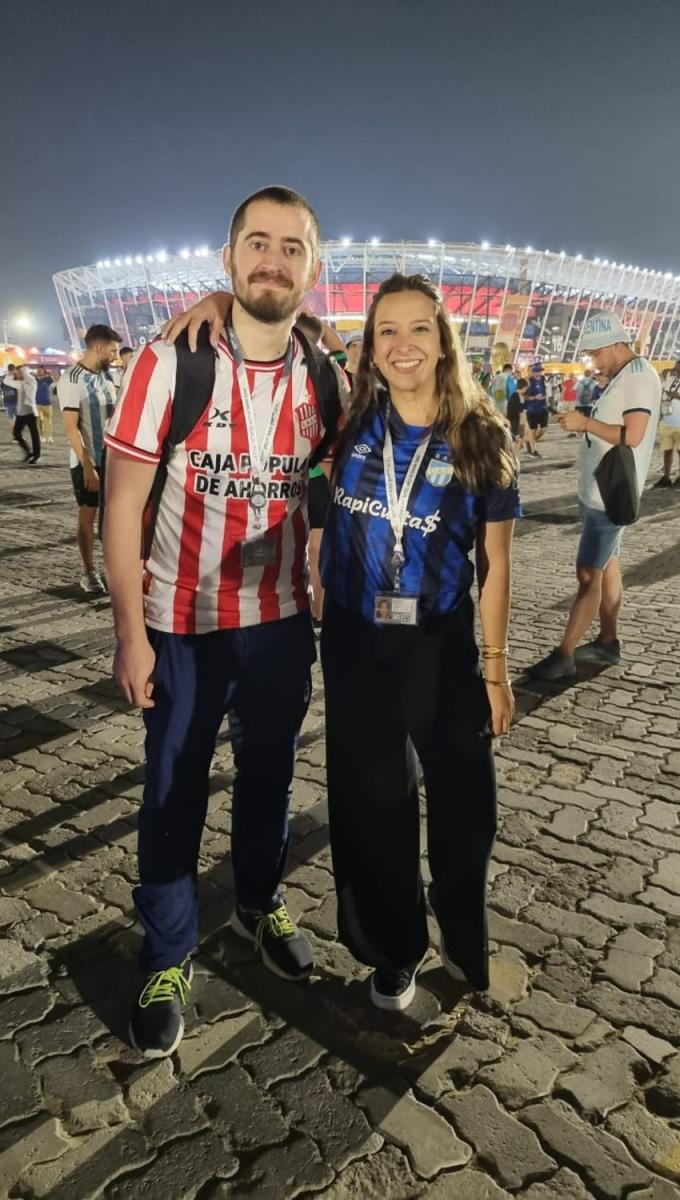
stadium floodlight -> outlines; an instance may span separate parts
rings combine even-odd
[[[157,262],[164,263],[167,261],[168,256],[166,250],[162,250],[157,253],[155,257]]]
[[[352,244],[352,239],[347,236],[343,236],[341,239],[342,246],[347,247]]]
[[[533,248],[531,245],[527,245],[525,249],[525,253],[529,254],[533,252]]]
[[[190,256],[190,251],[188,248],[184,248],[179,252],[181,258],[187,260]]]
[[[563,250],[562,249],[559,253],[559,257],[562,258],[566,256],[566,252]]]
[[[133,260],[132,261],[132,256],[127,255],[129,256],[126,256],[124,261],[127,266],[131,265]]]
[[[101,269],[103,266],[104,265],[103,260],[100,260],[96,262],[97,269]]]
[[[196,249],[195,254],[196,257],[207,257],[209,253],[209,248],[204,245]]]
[[[114,265],[118,267],[122,265],[122,260],[118,257],[113,260],[114,264]]]
[[[139,254],[135,256],[135,262],[138,264],[143,264],[144,260],[144,259],[143,255]]]
[[[599,265],[601,261],[599,257],[596,257],[594,260],[593,259],[594,263]]]
[[[438,239],[431,237],[429,238],[428,239],[428,245],[431,249],[432,248],[436,247],[439,243]]]
[[[505,249],[505,251],[509,253],[513,251],[514,247],[510,244],[506,244]]]
[[[30,317],[24,313],[20,313],[16,317],[12,322],[17,329],[26,330],[30,328],[32,323]]]
[[[105,259],[103,264],[105,268],[110,268],[111,266],[111,260],[107,259]]]
[[[147,263],[152,263],[154,260],[154,256],[151,254],[147,254],[146,259]]]
[[[481,244],[481,249],[485,251],[489,249],[490,248],[490,244],[487,240],[483,240]]]
[[[576,256],[576,261],[580,261],[583,259],[583,255],[580,253],[579,252]]]
[[[374,236],[370,238],[370,243],[372,246],[376,246],[380,244],[380,238]]]

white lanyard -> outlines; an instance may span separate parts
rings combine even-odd
[[[405,561],[403,546],[403,536],[408,510],[408,505],[418,472],[427,452],[432,435],[431,431],[420,443],[415,452],[408,467],[400,492],[397,492],[395,463],[390,424],[391,407],[389,402],[386,407],[384,444],[383,449],[383,463],[388,511],[388,518],[394,535],[395,541],[391,562],[395,570],[394,588],[397,592],[400,587],[400,573]]]
[[[263,510],[267,505],[266,466],[269,459],[291,376],[294,348],[291,337],[284,360],[280,379],[273,399],[270,418],[263,442],[259,443],[252,396],[247,377],[247,371],[241,347],[233,327],[229,325],[227,330],[229,342],[236,365],[237,377],[240,392],[247,435],[252,479],[248,501],[252,509],[255,528],[260,529]]]

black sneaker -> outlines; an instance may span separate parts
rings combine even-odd
[[[260,952],[264,965],[275,974],[288,980],[295,981],[306,979],[312,972],[314,963],[311,946],[306,936],[299,931],[290,919],[284,904],[280,903],[277,908],[269,912],[243,909],[238,905],[232,916],[230,923],[233,930],[237,935],[253,943]]]
[[[573,657],[577,663],[590,663],[610,665],[617,665],[621,659],[621,642],[617,639],[605,643],[598,638],[576,649]]]
[[[577,673],[573,655],[565,655],[557,648],[550,652],[547,656],[526,671],[528,678],[538,680],[557,680],[574,676]]]
[[[416,989],[416,976],[420,963],[402,968],[387,968],[375,970],[371,980],[371,1000],[376,1007],[388,1011],[403,1011],[409,1007],[415,997]]]
[[[654,489],[663,488],[668,488],[674,486],[670,476],[664,475],[652,485]]]
[[[169,1056],[175,1051],[182,1038],[184,1030],[182,1007],[188,998],[193,971],[191,961],[188,956],[178,967],[172,967],[150,973],[147,977],[137,999],[129,1025],[129,1035],[132,1046],[147,1058],[160,1058]]]

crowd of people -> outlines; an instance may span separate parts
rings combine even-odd
[[[345,340],[301,305],[320,275],[318,218],[306,199],[289,189],[268,187],[244,200],[233,216],[224,264],[234,292],[214,292],[131,357],[116,388],[110,372],[123,353],[117,332],[101,324],[88,329],[83,356],[55,385],[69,444],[85,592],[110,592],[115,626],[114,676],[128,701],[143,710],[147,774],[139,821],[139,881],[133,898],[143,934],[141,987],[131,1009],[130,1040],[148,1058],[171,1054],[180,1042],[198,935],[197,873],[212,758],[221,721],[229,719],[235,767],[232,808],[232,856],[236,894],[232,930],[254,946],[268,969],[293,982],[313,972],[313,949],[288,912],[282,887],[288,844],[288,816],[297,738],[308,707],[318,633],[325,693],[329,821],[340,939],[371,970],[371,1000],[381,1009],[403,1011],[413,999],[418,968],[428,950],[427,903],[438,920],[441,962],[454,978],[482,990],[489,984],[485,881],[497,823],[492,740],[508,732],[515,708],[507,660],[512,536],[519,508],[519,455],[539,458],[551,411],[568,436],[581,437],[579,497],[583,526],[577,556],[578,590],[561,644],[528,671],[535,680],[570,677],[580,661],[608,666],[622,657],[617,624],[622,595],[619,557],[626,518],[618,520],[603,479],[610,449],[628,451],[637,497],[645,486],[660,415],[665,486],[670,486],[674,450],[680,460],[680,362],[664,383],[634,348],[615,314],[592,314],[581,343],[594,365],[579,378],[550,376],[537,361],[524,374],[507,363],[491,378],[467,359],[439,294],[426,277],[393,274],[374,295],[364,328]],[[39,411],[54,386],[45,374],[12,367],[8,386],[17,392],[14,435],[32,466],[40,462],[40,437],[52,439],[51,423]],[[431,884],[426,895],[420,867],[418,779],[414,751],[424,775]],[[102,513],[106,584],[94,561],[96,519]],[[476,641],[472,590],[475,560],[481,642]],[[579,646],[598,615],[599,635]]]

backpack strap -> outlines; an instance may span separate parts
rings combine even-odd
[[[149,558],[161,499],[167,478],[168,463],[174,448],[186,439],[197,424],[209,405],[214,390],[216,353],[210,343],[210,329],[204,322],[198,331],[196,352],[192,352],[189,347],[187,330],[182,330],[175,343],[177,361],[175,387],[172,399],[170,426],[161,451],[161,458],[156,471],[145,513],[144,524],[144,559]]]
[[[310,456],[309,468],[317,466],[328,454],[336,440],[339,422],[342,412],[337,376],[329,356],[317,348],[313,347],[303,332],[295,325],[294,331],[302,346],[303,356],[318,402],[324,430],[324,434],[320,443]]]

